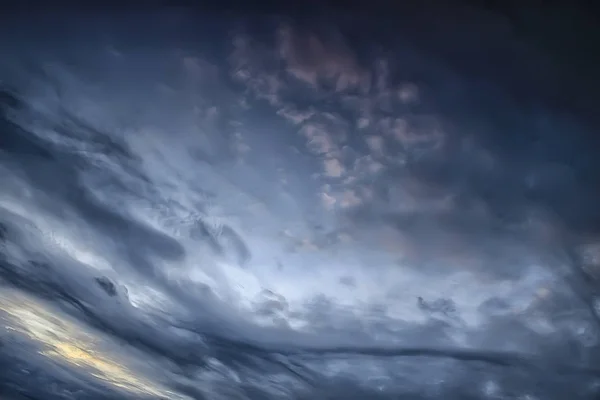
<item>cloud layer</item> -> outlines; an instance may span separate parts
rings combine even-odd
[[[523,105],[485,63],[492,53],[507,57],[521,54],[517,40],[500,24],[472,24],[494,49],[484,53],[459,32],[437,40],[453,51],[434,51],[422,30],[415,39],[379,40],[368,20],[354,19],[361,33],[347,30],[345,23],[301,22],[271,18],[241,21],[222,17],[199,28],[193,17],[175,13],[140,17],[133,35],[123,18],[89,17],[87,29],[62,16],[66,32],[48,34],[43,23],[27,35],[15,30],[19,46],[1,43],[14,56],[0,65],[2,116],[0,123],[0,320],[0,364],[20,366],[0,369],[0,389],[16,398],[72,399],[131,398],[207,399],[236,398],[389,398],[408,394],[425,398],[499,398],[513,394],[519,398],[562,398],[566,393],[592,399],[599,388],[598,353],[600,342],[596,290],[600,276],[598,204],[600,193],[592,137],[576,117],[556,113],[540,99]],[[480,74],[473,78],[452,59],[467,50],[478,62]]]

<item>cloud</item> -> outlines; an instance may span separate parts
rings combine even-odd
[[[89,381],[94,377],[104,382],[116,391],[125,390],[127,398],[130,395],[164,397],[186,399],[181,396],[173,397],[174,393],[155,383],[150,379],[141,376],[123,363],[131,361],[119,360],[120,356],[113,350],[106,351],[102,349],[93,333],[85,330],[72,321],[59,315],[42,304],[27,296],[7,289],[2,293],[0,309],[7,315],[5,329],[23,334],[31,339],[36,345],[41,347],[40,355],[48,358],[57,363],[69,364],[81,371],[87,372]]]
[[[337,35],[333,34],[329,37],[325,38],[309,31],[305,32],[289,25],[281,25],[277,33],[279,55],[287,65],[287,72],[296,78],[316,88],[324,81],[332,81],[336,91],[345,91],[351,89],[356,89],[368,92],[370,84],[370,76],[358,63],[351,50],[347,48]]]
[[[15,94],[5,90],[0,153],[1,278],[18,291],[1,305],[22,317],[34,302],[38,318],[21,318],[22,335],[39,342],[55,341],[54,348],[32,358],[25,349],[19,362],[40,364],[49,376],[56,360],[85,375],[91,385],[154,391],[150,395],[199,397],[221,391],[229,398],[251,389],[240,382],[251,382],[262,398],[312,389],[317,384],[339,386],[340,376],[350,376],[371,392],[403,393],[397,382],[422,390],[421,381],[459,382],[474,371],[455,360],[489,361],[489,351],[536,353],[534,365],[568,353],[570,344],[580,352],[576,361],[585,364],[593,351],[597,333],[589,312],[566,283],[579,259],[587,275],[574,284],[590,289],[597,271],[595,213],[597,194],[595,166],[587,137],[574,121],[556,119],[548,111],[532,117],[501,95],[482,93],[477,83],[453,74],[440,76],[437,60],[407,56],[400,50],[371,59],[332,26],[311,30],[278,23],[259,34],[248,25],[211,50],[179,50],[157,47],[147,55],[120,45],[118,61],[90,57],[95,47],[72,50],[82,64],[50,68],[48,76],[32,78],[27,70],[17,73]],[[418,297],[426,304],[451,304],[456,311],[451,319],[431,307],[419,307]],[[481,367],[482,380],[513,372]],[[135,375],[139,381],[120,383],[111,375]],[[88,347],[95,339],[107,344],[107,353]],[[408,69],[433,78],[413,82]],[[71,336],[88,332],[86,347]],[[52,322],[55,335],[35,329]],[[14,371],[8,378],[20,383],[25,377]],[[593,292],[589,289],[582,298],[591,305]],[[406,349],[405,343],[430,347]],[[439,88],[434,82],[452,80]]]

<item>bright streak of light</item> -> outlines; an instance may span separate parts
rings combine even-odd
[[[73,322],[54,313],[47,307],[24,294],[12,291],[4,290],[0,293],[0,310],[7,314],[8,319],[6,328],[23,334],[43,346],[39,353],[54,360],[69,364],[89,373],[89,375],[134,394],[155,396],[160,398],[181,400],[189,398],[168,390],[135,372],[122,361],[118,355],[102,350],[99,344],[100,340],[94,336],[91,332],[87,332]]]

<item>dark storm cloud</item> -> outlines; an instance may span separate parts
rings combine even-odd
[[[497,233],[499,243],[506,236],[520,237],[569,254],[578,244],[598,235],[598,213],[594,205],[600,195],[594,157],[597,141],[586,126],[573,117],[544,108],[544,94],[532,92],[528,103],[518,102],[507,87],[494,86],[494,79],[508,79],[511,71],[492,71],[481,64],[479,76],[473,77],[453,61],[454,54],[435,54],[430,45],[415,51],[401,37],[392,46],[398,51],[372,65],[358,63],[360,51],[355,54],[340,39],[335,27],[319,27],[333,35],[323,35],[284,25],[280,28],[278,50],[289,74],[329,97],[329,104],[322,109],[308,108],[286,94],[287,78],[276,71],[254,73],[250,66],[242,73],[239,68],[234,72],[252,87],[257,88],[256,81],[270,79],[277,83],[275,92],[265,88],[258,96],[270,96],[271,101],[289,121],[300,126],[299,133],[306,138],[309,150],[323,160],[323,173],[326,178],[324,201],[328,204],[350,209],[360,205],[362,215],[371,204],[368,220],[376,214],[398,214],[391,218],[404,235],[413,236],[411,227],[399,221],[417,218],[397,211],[407,199],[446,207],[441,211],[422,210],[427,216],[414,233],[415,241],[423,242],[428,235],[456,232],[456,240],[474,249],[490,247],[476,239],[492,240]],[[489,27],[476,26],[486,35],[499,35],[484,52],[475,42],[461,41],[451,35],[443,40],[482,63],[488,58],[507,60],[522,55],[517,40],[498,21]],[[328,90],[326,80],[357,81],[343,75],[351,73],[364,79],[363,89],[355,91],[345,84]],[[422,74],[433,78],[421,88],[402,78],[418,68]],[[359,129],[344,127],[340,136],[327,120],[344,119]],[[356,169],[365,157],[371,160],[366,165],[376,174],[368,174],[368,183],[364,184],[364,172]],[[515,77],[515,86],[531,72],[526,70]],[[444,69],[437,64],[441,56],[453,69]],[[252,58],[248,57],[238,65],[252,65]],[[343,156],[349,147],[355,151],[352,157]],[[455,26],[450,22],[440,22],[451,31]],[[420,31],[412,25],[405,31]],[[355,147],[363,139],[366,145]],[[363,28],[369,24],[357,22]],[[336,35],[337,41],[327,40]]]
[[[152,261],[156,257],[173,260],[184,256],[184,250],[175,240],[140,224],[119,210],[98,201],[83,183],[78,174],[82,169],[94,168],[80,155],[53,149],[52,143],[48,142],[4,118],[3,141],[2,149],[12,156],[5,160],[26,177],[27,184],[35,190],[34,205],[51,214],[64,216],[64,223],[70,219],[81,224],[89,224],[97,230],[96,241],[104,244],[104,251],[110,252],[110,258],[138,269],[140,274],[150,277],[154,276],[155,270]],[[156,327],[140,321],[132,314],[131,306],[123,308],[124,294],[120,289],[116,299],[110,300],[95,282],[92,274],[74,272],[85,270],[84,266],[67,259],[53,259],[41,253],[29,260],[18,259],[11,262],[3,258],[2,265],[3,278],[15,286],[41,297],[65,302],[68,307],[73,307],[92,325],[111,332],[123,340],[135,342],[144,349],[181,363],[200,362],[197,355],[186,346],[180,348],[157,332]],[[23,220],[13,218],[13,225],[3,224],[3,236],[12,242],[33,245],[29,250],[35,254],[38,250],[34,247],[45,245],[26,237],[36,232],[18,232]],[[12,215],[3,213],[4,222],[10,221]],[[8,105],[11,110],[18,105],[11,101]],[[76,135],[80,133],[69,127],[68,132]],[[42,233],[51,236],[51,231]],[[56,123],[67,123],[57,119]],[[109,175],[108,179],[119,179]]]
[[[87,18],[106,38],[87,33],[67,47],[63,31],[41,40],[48,23],[20,37],[26,47],[15,52],[14,64],[2,61],[0,172],[4,177],[0,200],[0,309],[10,328],[1,335],[0,362],[17,368],[0,368],[0,388],[19,398],[232,398],[387,398],[398,393],[456,398],[507,395],[511,384],[527,393],[560,397],[566,392],[592,396],[599,332],[591,319],[597,262],[593,248],[599,236],[597,203],[600,197],[593,138],[575,117],[558,116],[539,101],[535,107],[516,102],[507,87],[497,89],[489,72],[470,78],[446,51],[436,55],[427,38],[410,43],[407,35],[381,42],[384,50],[374,50],[369,34],[378,28],[357,18],[354,32],[347,32],[344,24],[298,24],[267,19],[265,24],[247,23],[209,44],[207,27],[195,29],[195,19],[176,13],[140,17],[133,34],[125,18]],[[463,43],[465,32],[438,39],[447,47],[477,60],[483,71],[487,61],[517,56],[509,44],[516,38],[494,36],[503,27],[472,23],[493,49]],[[251,287],[287,273],[292,284],[277,293],[264,289],[259,306]],[[315,334],[291,328],[293,318],[302,319]],[[397,318],[390,310],[403,295],[408,297]],[[23,53],[42,68],[34,72],[21,62]],[[264,328],[252,319],[267,315],[276,321]],[[47,51],[38,50],[41,42],[57,50],[49,64]],[[475,373],[488,386],[467,385]],[[64,31],[90,32],[79,22]],[[473,344],[474,348],[456,349],[456,339]],[[421,382],[439,379],[435,393]],[[368,265],[353,276],[353,261]],[[335,267],[351,276],[327,276]],[[307,284],[302,274],[322,272]],[[455,299],[436,298],[437,293],[454,293]],[[226,31],[232,21],[222,21],[218,31]],[[421,32],[413,23],[406,31]]]

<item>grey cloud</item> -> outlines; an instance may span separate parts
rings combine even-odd
[[[6,178],[0,203],[0,275],[4,283],[54,308],[55,317],[68,316],[139,367],[133,369],[191,399],[218,395],[251,398],[376,397],[407,393],[433,397],[420,382],[439,378],[441,394],[459,392],[477,399],[483,389],[464,383],[478,377],[498,381],[485,389],[501,391],[511,385],[559,397],[575,387],[583,397],[594,374],[591,319],[596,264],[596,205],[599,195],[592,142],[577,122],[553,116],[549,110],[533,115],[519,109],[502,91],[486,93],[478,84],[450,71],[442,76],[435,75],[446,67],[425,55],[389,51],[387,56],[364,62],[367,57],[332,26],[305,32],[290,24],[259,35],[250,28],[227,38],[233,41],[187,50],[195,41],[176,40],[174,33],[159,41],[160,32],[169,31],[169,23],[159,24],[151,35],[157,15],[141,23],[149,36],[136,39],[151,46],[141,56],[125,40],[107,52],[104,44],[90,45],[85,53],[99,62],[94,68],[77,64],[51,69],[48,77],[16,80],[18,90],[2,92],[3,118],[0,120],[0,160]],[[39,364],[35,387],[25,391],[16,388],[29,377],[21,370],[0,367],[0,384],[13,396],[42,397],[38,389],[54,380],[61,393],[55,398],[110,398],[114,393],[73,365],[55,371],[81,372],[76,381],[53,372],[55,365],[33,351],[35,344],[2,339],[0,361],[25,367]],[[254,299],[252,287],[282,281],[282,292],[271,291],[278,304]],[[254,319],[258,303],[267,315],[276,311],[289,320],[277,326],[262,327]],[[445,299],[443,293],[455,278],[463,299]],[[483,320],[476,328],[466,324],[469,302]],[[440,318],[439,306],[454,304],[456,318]],[[410,79],[414,71],[433,76],[429,84]],[[524,356],[510,357],[510,350],[538,352],[533,361]],[[457,340],[477,345],[477,350],[453,350]],[[294,318],[307,321],[312,333],[293,328]],[[176,25],[184,30],[195,24],[182,15]],[[418,298],[412,294],[429,289],[419,310]],[[575,379],[568,383],[556,370],[567,371]],[[498,293],[481,294],[491,281]],[[114,129],[125,115],[131,126]],[[510,298],[511,289],[531,302]],[[399,346],[399,339],[426,347]],[[46,94],[62,87],[62,98]],[[547,280],[531,278],[542,269]],[[579,300],[564,281],[571,279]],[[577,274],[577,263],[583,263],[585,275]],[[422,323],[407,319],[413,310]],[[407,283],[405,276],[423,278]],[[70,50],[84,60],[79,48]]]

